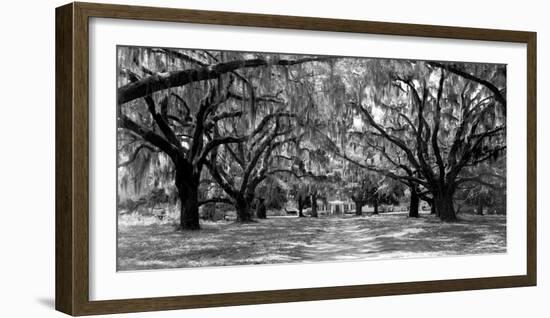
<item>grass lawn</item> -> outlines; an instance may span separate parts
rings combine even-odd
[[[422,215],[419,219],[409,218],[402,214],[388,215],[338,218],[334,217],[308,218],[286,217],[275,217],[248,224],[239,224],[225,221],[215,222],[202,222],[202,231],[188,232],[175,231],[175,225],[171,222],[160,222],[125,224],[119,224],[118,235],[118,270],[130,270],[231,265],[278,263],[333,261],[385,258],[426,257],[456,255],[502,253],[506,252],[506,216],[488,216],[460,215],[460,221],[453,223],[443,223],[431,215]]]

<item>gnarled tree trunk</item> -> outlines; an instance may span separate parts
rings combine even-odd
[[[176,172],[176,186],[178,190],[178,194],[180,201],[180,230],[200,230],[199,217],[198,194],[198,177],[194,176],[187,178],[180,172]]]
[[[311,196],[311,217],[318,217],[317,206],[317,194],[315,191]]]
[[[409,217],[419,217],[419,197],[417,191],[416,193],[416,189],[411,188],[410,204],[409,209]]]
[[[454,191],[452,187],[443,187],[437,191],[434,195],[434,202],[436,213],[442,221],[456,221],[457,218],[453,203]]]
[[[304,200],[300,198],[298,198],[298,217],[305,217],[305,215],[303,213],[303,209],[305,204],[305,200]]]
[[[477,215],[483,215],[483,206],[484,208],[483,204],[479,203],[481,204],[478,204],[477,210],[476,214],[477,212]]]
[[[252,220],[252,216],[250,212],[250,205],[248,201],[244,198],[238,198],[235,205],[237,217],[237,222],[244,222],[242,223],[251,222]]]
[[[365,203],[360,200],[354,200],[356,210],[355,215],[357,216],[361,216],[362,214],[362,209]]]
[[[437,215],[437,211],[436,210],[435,205],[432,201],[432,203],[429,203],[430,207],[430,214],[435,215]]]
[[[266,207],[263,199],[258,199],[258,202],[256,210],[256,217],[259,219],[266,219],[267,215]]]

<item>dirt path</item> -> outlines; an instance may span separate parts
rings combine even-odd
[[[456,223],[442,223],[429,215],[417,219],[404,217],[403,215],[374,216],[337,218],[301,218],[289,217],[273,218],[250,224],[241,224],[221,222],[203,224],[203,230],[196,232],[176,232],[171,223],[125,226],[119,227],[119,270],[254,264],[352,260],[380,258],[419,257],[449,255],[458,255],[506,252],[506,218],[502,216],[463,216],[461,221]]]

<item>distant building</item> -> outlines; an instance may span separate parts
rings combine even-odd
[[[342,214],[353,210],[353,206],[354,206],[353,202],[347,201],[335,200],[331,200],[333,201],[328,201],[328,205],[326,208],[329,214]]]

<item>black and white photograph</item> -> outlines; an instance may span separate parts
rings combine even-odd
[[[481,255],[507,253],[506,166],[506,65],[468,61],[439,61],[360,56],[336,56],[214,50],[197,48],[144,47],[120,45],[116,47],[117,98],[116,169],[117,271],[124,271],[269,264],[306,263]]]

